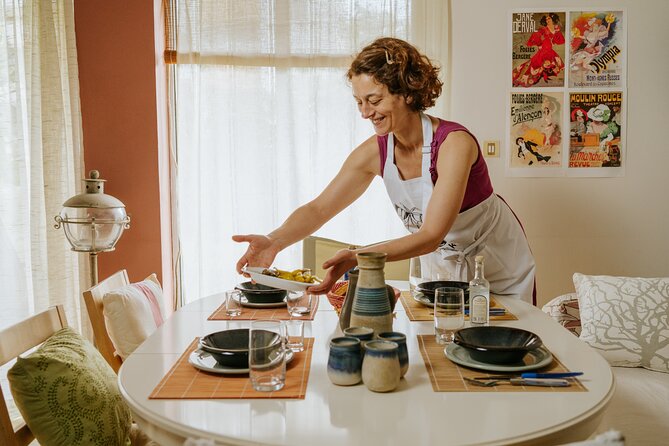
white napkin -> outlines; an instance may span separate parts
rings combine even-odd
[[[576,442],[563,445],[564,446],[625,446],[625,441],[624,437],[621,432],[613,430],[608,431],[603,433],[596,436],[595,438],[580,442]]]

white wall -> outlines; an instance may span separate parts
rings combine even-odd
[[[451,62],[451,119],[467,126],[481,140],[502,140],[501,158],[486,158],[496,192],[503,196],[521,218],[537,261],[538,300],[540,305],[557,295],[574,290],[571,279],[573,272],[652,277],[669,277],[669,142],[669,34],[667,24],[669,16],[669,0],[618,0],[563,3],[534,0],[452,0]],[[506,120],[509,71],[508,20],[510,10],[522,8],[590,10],[626,8],[625,25],[627,29],[627,160],[625,176],[618,178],[514,178],[505,176],[505,156],[508,150]]]

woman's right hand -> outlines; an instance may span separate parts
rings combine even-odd
[[[271,266],[277,254],[280,250],[269,236],[252,234],[246,235],[233,235],[232,238],[234,242],[245,242],[250,243],[244,255],[240,258],[236,265],[236,269],[239,274],[243,274],[243,268],[247,266],[266,267]],[[247,278],[249,274],[244,274]]]

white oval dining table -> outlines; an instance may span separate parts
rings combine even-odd
[[[495,297],[519,319],[511,321],[494,321],[493,325],[515,326],[537,333],[551,352],[570,370],[584,372],[581,380],[587,392],[434,392],[418,346],[417,334],[434,334],[432,322],[410,322],[399,300],[393,329],[406,334],[410,363],[409,370],[397,389],[390,393],[373,393],[362,384],[350,387],[336,386],[329,381],[326,371],[329,339],[340,335],[337,314],[323,295],[313,322],[306,322],[306,335],[315,338],[307,391],[304,399],[173,399],[149,399],[150,394],[195,337],[228,328],[248,327],[249,321],[208,321],[207,317],[222,303],[222,294],[217,294],[197,300],[178,310],[123,363],[118,378],[120,390],[141,429],[162,446],[182,445],[186,439],[209,439],[217,445],[313,445],[321,446],[420,445],[448,445],[559,444],[585,439],[595,430],[615,388],[612,370],[601,356],[534,306],[513,298]],[[407,289],[405,282],[388,282],[401,289]]]

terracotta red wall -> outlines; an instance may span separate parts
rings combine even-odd
[[[79,71],[84,153],[86,172],[96,168],[106,180],[105,191],[123,201],[132,219],[130,229],[124,232],[114,252],[104,253],[99,256],[99,275],[100,281],[121,268],[126,268],[132,281],[140,280],[152,272],[157,273],[162,281],[161,229],[159,167],[159,140],[163,145],[165,140],[159,133],[165,126],[158,123],[156,88],[157,59],[154,30],[154,0],[74,0],[75,24]]]

